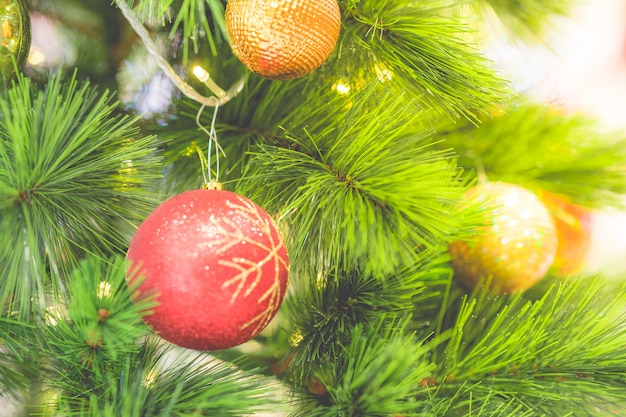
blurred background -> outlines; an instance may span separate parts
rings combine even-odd
[[[583,112],[597,118],[605,129],[615,131],[616,135],[626,134],[626,0],[589,0],[580,2],[571,18],[555,20],[543,44],[517,44],[509,42],[505,36],[495,36],[487,52],[504,74],[514,82],[518,90],[527,92],[542,101],[554,103],[567,112]],[[612,210],[594,213],[593,222],[592,244],[586,260],[586,272],[593,273],[600,272],[611,277],[623,279],[626,268],[626,211]]]

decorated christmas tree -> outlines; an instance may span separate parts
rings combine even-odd
[[[594,211],[622,207],[626,192],[626,138],[602,128],[594,119],[531,96],[509,81],[484,52],[495,38],[519,44],[541,43],[552,18],[568,16],[572,0],[113,0],[4,0],[0,2],[2,88],[0,92],[0,394],[2,416],[318,416],[331,417],[626,416],[626,281],[585,272],[582,262],[590,244]]]

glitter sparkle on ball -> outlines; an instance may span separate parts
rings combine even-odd
[[[550,212],[536,195],[528,190],[517,185],[501,182],[493,182],[479,185],[470,189],[464,197],[464,202],[469,205],[477,205],[482,209],[485,225],[477,229],[474,238],[453,243],[450,248],[455,276],[468,287],[474,288],[484,279],[491,277],[491,288],[507,293],[511,293],[529,288],[545,276],[555,259],[558,243],[558,234]]]
[[[288,282],[289,261],[280,231],[270,216],[253,202],[240,195],[225,190],[192,190],[172,197],[157,207],[139,227],[131,242],[127,256],[130,261],[129,280],[143,279],[138,289],[140,295],[156,295],[157,308],[144,319],[163,338],[182,347],[200,350],[217,350],[229,348],[248,341],[262,331],[276,314],[286,293]]]

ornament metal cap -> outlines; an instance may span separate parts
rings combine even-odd
[[[210,180],[204,184],[203,189],[208,190],[223,190],[223,185],[219,182],[216,180]]]

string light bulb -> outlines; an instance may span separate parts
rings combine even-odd
[[[200,66],[195,66],[192,71],[198,80],[204,83],[209,79],[209,73]]]
[[[209,73],[205,69],[198,65],[197,65],[191,70],[196,77],[200,81],[215,94],[218,98],[222,98],[226,96],[226,92],[219,87],[211,78]]]

